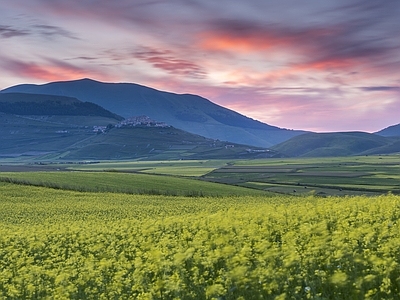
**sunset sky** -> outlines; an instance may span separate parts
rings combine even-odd
[[[388,126],[400,123],[400,0],[371,1],[339,0],[332,1],[310,0],[305,1],[291,0],[163,0],[13,0],[0,2],[0,89],[23,83],[42,83],[87,78],[108,82],[132,82],[171,92],[198,94],[218,104],[269,124],[285,128],[318,131],[350,131],[359,130],[373,132]]]

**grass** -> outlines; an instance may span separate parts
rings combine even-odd
[[[213,197],[232,195],[268,195],[268,193],[258,190],[247,188],[202,181],[195,179],[184,178],[146,174],[137,174],[109,172],[63,172],[11,172],[0,173],[0,181],[24,185],[40,186],[58,189],[71,190],[86,192],[105,192],[116,193],[139,194],[166,195],[195,196],[215,196]]]
[[[181,176],[192,176],[196,177],[204,175],[227,164],[228,161],[224,160],[165,160],[163,161],[135,161],[113,162],[103,162],[95,164],[74,166],[70,167],[71,170],[92,171],[108,171],[131,172],[140,172],[154,174],[172,175]]]
[[[310,189],[317,193],[326,195],[383,194],[389,192],[400,193],[400,184],[399,180],[400,168],[400,155],[390,156],[373,156],[334,158],[312,158],[245,160],[237,161],[227,166],[215,170],[204,176],[207,180],[249,187],[282,193],[293,194],[294,188],[299,193],[298,186],[301,186],[300,193],[308,193]],[[303,190],[306,185],[308,191]]]
[[[400,193],[400,155],[390,156],[373,156],[330,158],[265,159],[249,160],[172,160],[144,161],[112,161],[83,165],[79,164],[69,165],[49,165],[43,166],[27,165],[26,170],[34,169],[38,170],[42,168],[46,171],[59,168],[85,172],[95,172],[99,174],[81,175],[77,172],[67,175],[55,175],[61,172],[50,175],[8,174],[2,176],[30,182],[34,180],[36,185],[42,180],[46,185],[67,186],[71,189],[102,191],[121,191],[127,193],[192,194],[220,195],[254,193],[254,190],[300,195],[312,193],[329,196],[362,195],[374,195],[385,194],[389,192],[396,194]],[[137,173],[135,178],[115,173]],[[186,177],[192,179],[200,179],[187,182],[178,177]],[[215,186],[209,186],[209,182],[220,183]],[[74,184],[73,177],[81,178]],[[25,170],[22,164],[18,170]],[[240,191],[238,186],[247,188]],[[8,170],[3,165],[0,169]],[[132,184],[135,179],[138,184]],[[115,183],[117,177],[120,182]]]

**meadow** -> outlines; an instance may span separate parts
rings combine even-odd
[[[375,197],[339,197],[249,196],[193,197],[154,195],[135,195],[105,192],[81,192],[50,188],[18,185],[10,183],[0,183],[0,299],[399,299],[400,289],[400,224],[400,197],[392,194]]]
[[[169,161],[139,161],[117,162],[102,162],[97,164],[70,166],[72,170],[91,171],[102,171],[131,172],[197,178],[204,181],[222,183],[226,185],[237,186],[283,194],[298,195],[307,195],[311,193],[321,196],[371,195],[381,195],[390,192],[394,194],[400,194],[400,155],[387,155],[385,156],[365,156],[343,157],[313,158],[281,158],[234,160],[191,160]]]
[[[389,193],[400,194],[400,156],[395,154],[390,156],[361,156],[351,157],[276,159],[250,160],[237,161],[212,171],[203,176],[206,180],[228,184],[247,187],[284,194],[308,194],[312,191],[319,196],[373,195],[379,195]]]
[[[11,165],[9,170],[33,170],[33,172],[0,172],[0,299],[371,299],[400,299],[400,196],[396,194],[399,189],[399,156],[305,159],[158,161],[104,162],[85,165]]]
[[[100,192],[117,193],[136,194],[182,196],[208,196],[217,197],[233,195],[265,195],[270,193],[265,191],[198,180],[197,179],[158,175],[137,173],[111,172],[77,172],[50,171],[46,172],[0,172],[0,182],[7,182],[21,185],[34,186],[41,186],[55,189],[81,191],[82,192]]]

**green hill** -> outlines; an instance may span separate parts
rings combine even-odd
[[[0,112],[9,114],[24,115],[59,115],[82,116],[98,116],[116,119],[117,120],[122,120],[123,118],[107,110],[96,104],[88,102],[83,102],[75,98],[62,96],[45,95],[37,94],[15,93],[9,93],[1,94],[0,92]]]
[[[274,152],[260,148],[231,143],[207,138],[172,127],[164,123],[154,121],[145,116],[130,119],[120,122],[122,118],[93,103],[83,102],[75,98],[49,95],[17,93],[0,94],[0,158],[5,158],[23,160],[29,159],[48,160],[100,160],[150,158],[163,160],[174,159],[245,158],[249,157],[274,156]]]
[[[138,159],[136,158],[159,160],[182,159],[208,159],[217,158],[221,159],[240,158],[252,158],[260,156],[260,153],[256,151],[248,151],[259,149],[254,147],[213,140],[172,127],[167,127],[161,128],[157,127],[137,126],[138,127],[118,128],[114,128],[102,134],[98,134],[89,139],[87,139],[68,148],[62,155],[63,159],[110,160]],[[275,155],[275,152],[268,152],[269,157]]]
[[[400,137],[400,124],[395,125],[391,126],[390,126],[376,133],[377,134],[382,136],[391,137]]]
[[[233,111],[215,104],[208,100],[197,95],[185,94],[176,94],[162,91],[131,83],[103,83],[88,79],[74,81],[56,82],[40,85],[25,84],[4,89],[1,93],[19,92],[58,95],[73,97],[81,100],[95,103],[126,118],[134,116],[145,115],[155,120],[167,123],[177,128],[196,134],[210,138],[228,141],[236,143],[265,147],[269,147],[284,141],[294,136],[304,133],[303,131],[295,131],[278,128],[252,119]]]
[[[342,132],[338,133],[309,133],[295,137],[285,142],[271,148],[289,157],[317,157],[340,156],[360,155],[369,154],[382,154],[395,153],[400,151],[400,143],[395,139],[388,138],[373,134],[361,132]]]

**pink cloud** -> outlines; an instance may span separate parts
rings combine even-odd
[[[46,62],[38,64],[39,63],[28,62],[12,59],[2,58],[1,64],[3,69],[14,75],[27,78],[31,78],[37,80],[51,81],[68,80],[77,79],[87,77],[93,77],[102,80],[111,80],[110,76],[78,67],[71,64],[60,61],[48,59]]]
[[[172,74],[191,77],[191,78],[202,79],[206,78],[206,71],[199,65],[193,62],[183,59],[175,57],[172,51],[151,49],[152,48],[142,48],[141,50],[134,53],[134,56],[139,59],[145,61],[149,63],[156,68],[160,69]]]

